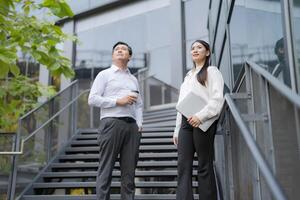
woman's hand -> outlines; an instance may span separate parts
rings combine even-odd
[[[140,132],[141,133],[143,129],[142,127],[139,127],[138,132]]]
[[[178,136],[173,136],[173,142],[176,147],[178,144]]]
[[[196,116],[195,115],[189,118],[187,119],[189,120],[187,120],[190,125],[194,127],[199,127],[199,126],[201,123],[200,119]]]

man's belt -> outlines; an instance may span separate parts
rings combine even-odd
[[[123,121],[127,123],[135,123],[136,121],[134,118],[130,117],[115,117],[115,118]]]

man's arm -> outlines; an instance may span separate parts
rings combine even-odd
[[[143,114],[143,104],[140,96],[139,94],[139,99],[138,97],[136,104],[137,102],[136,109],[136,118],[137,124],[139,128],[139,131],[142,131]]]
[[[115,98],[107,97],[103,97],[104,90],[106,85],[107,79],[104,75],[106,75],[102,72],[100,72],[95,79],[91,88],[90,93],[88,99],[88,104],[91,106],[99,107],[103,108],[107,108],[116,106],[116,103],[117,99]]]
[[[139,131],[142,131],[143,114],[143,103],[142,98],[140,92],[141,91],[137,91],[139,92],[136,102],[136,111],[135,109],[136,114],[136,118],[137,124],[139,128]],[[137,88],[139,88],[139,86],[137,81],[136,79]]]

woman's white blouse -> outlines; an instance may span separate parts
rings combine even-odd
[[[190,70],[187,74],[180,88],[180,90],[178,102],[180,102],[191,90],[198,95],[207,100],[208,104],[201,110],[194,114],[199,118],[202,123],[209,119],[215,116],[220,114],[224,101],[223,91],[224,85],[224,81],[222,75],[216,66],[209,66],[207,69],[207,77],[206,86],[201,85],[198,81],[196,76],[199,70]],[[182,115],[177,111],[176,126],[174,132],[174,136],[178,138],[179,130],[181,125]]]

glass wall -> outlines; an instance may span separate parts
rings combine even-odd
[[[233,93],[232,97],[244,122],[248,127],[262,154],[279,183],[289,199],[298,199],[300,194],[297,189],[300,179],[299,167],[300,163],[299,149],[300,145],[299,126],[300,122],[299,115],[299,109],[267,81],[265,77],[256,72],[255,68],[260,67],[287,86],[291,88],[291,70],[294,65],[288,58],[294,58],[295,64],[296,79],[299,93],[300,84],[300,66],[299,62],[300,36],[299,20],[300,14],[300,0],[291,1],[279,0],[211,0],[211,5],[208,23],[210,41],[214,43],[214,53],[215,62],[219,64],[225,83]],[[227,116],[223,128],[223,134],[218,135],[216,142],[216,164],[217,174],[225,174],[225,178],[221,176],[220,181],[224,199],[259,199],[270,200],[274,198],[271,193],[266,181],[248,147],[235,121]],[[286,27],[292,21],[292,41],[285,36],[290,35]],[[291,46],[295,49],[294,55],[288,55],[287,48]],[[251,62],[258,64],[252,66]],[[245,62],[250,60],[250,65]],[[218,4],[222,5],[218,10]],[[290,10],[284,6],[290,6]],[[292,18],[288,18],[290,13]],[[227,16],[231,16],[230,21]]]
[[[198,39],[202,39],[206,41],[208,41],[207,19],[208,18],[207,13],[209,5],[209,1],[190,0],[184,2],[185,23],[186,51],[186,68],[187,70],[192,69],[193,65],[190,52],[192,42]]]
[[[290,87],[291,83],[289,66],[287,62],[286,47],[286,42],[283,29],[284,25],[282,21],[283,17],[281,4],[281,0],[266,1],[268,0],[237,0],[234,7],[230,27],[230,34],[232,49],[232,55],[233,69],[235,80],[236,80],[241,70],[243,64],[247,59],[255,62]]]
[[[215,60],[216,63],[219,64],[219,60],[221,55],[220,56],[222,49],[223,45],[224,37],[226,30],[227,12],[227,5],[225,0],[223,0],[221,4],[220,12],[219,17],[218,27],[216,30],[216,39],[214,40],[214,44]]]
[[[211,11],[209,13],[209,30],[210,28],[209,32],[211,33],[210,37],[212,43],[215,38],[214,37],[215,32],[217,28],[216,24],[218,19],[219,11],[219,7],[222,0],[214,0],[212,1],[211,2]]]
[[[232,86],[232,80],[230,64],[230,56],[229,45],[229,41],[227,37],[225,37],[225,43],[224,48],[222,54],[221,61],[220,59],[219,69],[221,72],[223,76],[224,82],[226,87],[225,91],[228,92],[231,90]]]
[[[297,79],[298,91],[299,93],[300,91],[300,1],[298,0],[293,0],[293,10],[292,8],[293,16],[293,26],[294,32],[293,36],[296,38],[294,38],[295,46],[295,50],[296,70],[295,69]]]
[[[77,78],[83,79],[81,81],[85,88],[90,88],[90,80],[94,78],[100,70],[110,67],[111,63],[111,57],[112,47],[116,42],[121,41],[127,42],[133,49],[133,57],[129,63],[129,68],[134,75],[139,69],[148,68],[147,76],[143,83],[148,83],[147,94],[150,98],[148,106],[170,103],[177,101],[178,92],[174,85],[178,85],[182,79],[181,74],[175,75],[169,72],[174,70],[171,64],[171,56],[170,52],[171,46],[171,33],[170,28],[171,24],[170,9],[169,1],[143,1],[126,7],[119,10],[113,10],[109,12],[93,16],[88,19],[84,19],[76,21],[76,33],[80,41],[76,48],[75,69]],[[142,4],[146,6],[141,7]]]
[[[119,1],[121,0],[86,0],[82,1],[74,0],[67,0],[67,1],[74,13],[78,13],[92,9],[99,6],[103,6],[103,5]]]

